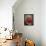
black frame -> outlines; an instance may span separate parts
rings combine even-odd
[[[33,26],[34,24],[34,14],[24,14],[24,25]],[[25,24],[25,17],[29,15],[32,16],[32,24],[31,25]]]

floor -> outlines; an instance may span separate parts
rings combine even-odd
[[[7,40],[0,45],[1,46],[16,46],[16,39],[11,39],[13,40]],[[24,46],[22,42],[20,46]],[[18,44],[17,46],[19,46]]]
[[[5,40],[7,41],[1,44],[3,45],[0,45],[1,46],[16,46],[15,41],[15,39],[11,40]]]

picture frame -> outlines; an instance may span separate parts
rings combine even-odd
[[[24,14],[24,25],[29,25],[27,26],[31,25],[30,26],[34,25],[34,14]]]

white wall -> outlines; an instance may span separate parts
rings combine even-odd
[[[10,29],[12,28],[12,7],[16,0],[0,0],[0,27],[6,27]]]
[[[17,32],[22,32],[24,37],[30,39],[34,40],[36,44],[36,46],[41,46],[41,1],[39,0],[23,0],[21,4],[18,5],[17,3],[14,5],[13,9],[14,11],[13,10],[14,14],[15,24],[15,28],[19,31]],[[24,26],[24,14],[34,14],[34,25],[32,26]],[[16,4],[19,6],[16,7]]]
[[[41,38],[42,42],[42,46],[46,46],[46,0],[42,0],[41,3],[41,37],[42,39]]]

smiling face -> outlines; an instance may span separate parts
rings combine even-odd
[[[33,23],[33,17],[30,13],[30,15],[26,15],[25,13],[24,20],[24,25],[32,25]]]

